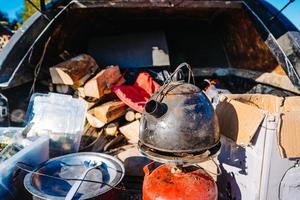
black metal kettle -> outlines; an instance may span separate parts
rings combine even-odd
[[[142,144],[159,151],[174,153],[191,153],[204,151],[214,147],[219,142],[220,138],[218,120],[211,103],[207,97],[195,84],[194,78],[190,66],[184,62],[183,64],[179,65],[162,87],[150,98],[145,107],[141,120],[139,139]],[[189,70],[189,76],[188,83],[181,81],[173,81],[172,79],[185,65]],[[191,77],[193,78],[194,84],[190,84]]]

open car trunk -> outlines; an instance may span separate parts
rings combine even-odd
[[[188,2],[175,5],[148,3],[137,5],[128,3],[113,5],[106,3],[98,3],[91,1],[87,1],[82,4],[73,4],[59,14],[37,39],[30,50],[18,65],[18,69],[11,67],[2,68],[2,80],[7,78],[9,74],[16,74],[13,76],[9,76],[10,82],[7,88],[16,87],[12,90],[8,89],[2,91],[10,99],[11,109],[23,106],[23,110],[27,106],[24,101],[34,78],[34,70],[41,60],[41,71],[37,75],[36,92],[43,90],[48,90],[47,83],[50,79],[49,68],[66,59],[82,53],[86,53],[94,57],[100,67],[104,68],[109,65],[119,65],[123,71],[129,68],[142,70],[149,67],[157,71],[164,69],[173,71],[178,64],[186,62],[192,66],[195,76],[201,79],[219,75],[227,80],[223,82],[232,93],[259,92],[275,93],[281,95],[289,95],[298,94],[299,90],[293,84],[290,79],[294,82],[289,68],[280,65],[281,53],[270,47],[270,42],[265,43],[265,39],[260,30],[261,24],[253,17],[241,2]],[[170,65],[163,67],[150,67],[155,64],[151,57],[156,47],[169,56]],[[14,92],[10,95],[10,91],[18,90],[23,96],[15,97]],[[257,88],[257,83],[264,83]],[[31,37],[29,33],[23,37]],[[134,51],[136,44],[139,49]],[[138,53],[141,48],[144,52]],[[263,86],[268,85],[272,87]]]

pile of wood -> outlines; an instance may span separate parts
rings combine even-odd
[[[51,89],[59,93],[72,94],[84,100],[88,103],[88,110],[86,118],[86,124],[81,147],[83,151],[105,151],[127,143],[134,144],[138,142],[139,124],[139,120],[141,117],[141,113],[136,112],[131,109],[116,96],[112,91],[112,86],[118,86],[124,84],[125,80],[118,66],[111,66],[104,68],[100,68],[92,57],[85,54],[83,54],[54,66],[49,69],[52,81]]]

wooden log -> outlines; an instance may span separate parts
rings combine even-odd
[[[119,126],[117,122],[113,123],[109,123],[104,129],[106,135],[115,136],[117,135],[118,131],[118,126]]]
[[[111,93],[111,86],[114,85],[119,85],[124,84],[125,80],[120,72],[119,67],[117,66],[112,66],[108,68],[101,71],[84,85],[84,91],[85,95],[91,97],[100,98],[104,95],[110,93]]]
[[[142,117],[142,114],[138,112],[136,112],[135,115],[135,119],[138,120]]]
[[[98,136],[99,133],[98,133],[97,129],[93,127],[88,123],[86,123],[84,129],[83,134],[81,140],[80,147],[80,151],[84,151],[88,150],[89,146],[91,146],[94,141]]]
[[[97,134],[97,132],[96,128],[92,126],[88,123],[86,123],[84,127],[83,134],[83,136],[89,136],[87,137],[93,136]]]
[[[111,136],[106,136],[103,132],[105,131],[101,130],[99,133],[99,137],[96,142],[95,142],[91,151],[94,152],[103,152],[103,150],[106,144],[110,142],[108,141],[111,141]]]
[[[84,98],[85,97],[84,88],[83,87],[79,87],[78,89],[77,87],[77,93],[79,97]]]
[[[73,85],[77,87],[81,86],[82,85],[94,74],[98,67],[98,66],[95,60],[90,56],[85,54],[81,54],[81,55],[75,57],[71,59],[61,63],[53,67],[49,68],[50,74],[52,79],[52,83],[56,84]]]
[[[102,128],[105,124],[105,123],[97,119],[92,113],[92,111],[91,113],[90,111],[86,113],[86,117],[88,122],[92,127],[97,128]]]
[[[104,146],[103,151],[105,152],[112,148],[116,146],[120,146],[120,143],[123,141],[124,137],[124,136],[120,134],[118,135],[110,141]]]
[[[118,100],[117,96],[113,93],[108,93],[110,94],[107,94],[101,97],[101,99],[93,98],[97,100],[94,101],[95,103],[94,107],[101,105],[107,102],[112,101]]]
[[[128,124],[121,127],[119,127],[119,131],[127,138],[128,142],[134,144],[138,143],[139,137],[139,128],[140,124],[139,120],[136,120]]]
[[[67,94],[71,93],[72,90],[70,86],[61,84],[56,84],[55,86],[56,92],[63,94]]]
[[[131,110],[130,110],[128,111],[127,111],[125,115],[125,119],[129,122],[131,122],[135,120],[135,112]]]
[[[102,122],[106,124],[124,115],[125,115],[127,106],[126,105],[126,104],[121,101],[111,101],[106,103],[105,103],[92,109],[91,110],[96,118]]]
[[[113,93],[112,93],[105,95],[100,99],[95,98],[91,97],[82,97],[82,95],[78,93],[80,92],[79,89],[81,88],[78,88],[77,93],[77,97],[80,99],[84,100],[87,104],[88,106],[88,110],[90,110],[95,107],[110,101],[116,100],[117,96]]]
[[[90,97],[99,98],[104,95],[105,80],[103,80],[104,79],[104,75],[103,75],[105,71],[103,69],[102,71],[98,73],[95,77],[88,81],[84,86],[84,92],[86,96]],[[102,88],[100,88],[100,85],[102,85]],[[98,85],[98,81],[99,83],[99,88]],[[101,76],[102,78],[101,80]]]
[[[88,101],[81,97],[79,97],[79,98],[84,100],[87,104],[87,109],[90,110],[96,103],[97,102],[92,102]]]

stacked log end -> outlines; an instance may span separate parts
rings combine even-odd
[[[122,85],[125,81],[125,80],[120,72],[120,70],[118,66],[111,66],[101,71],[97,74],[97,75],[87,82],[84,86],[84,92],[86,96],[91,97],[100,98],[106,94],[111,93],[111,87],[114,85]]]
[[[96,71],[98,68],[98,66],[96,62],[91,56],[84,54],[78,56],[66,61],[59,64],[53,67],[49,68],[50,73],[53,85],[54,84],[71,85],[75,87],[79,87],[83,85]]]

